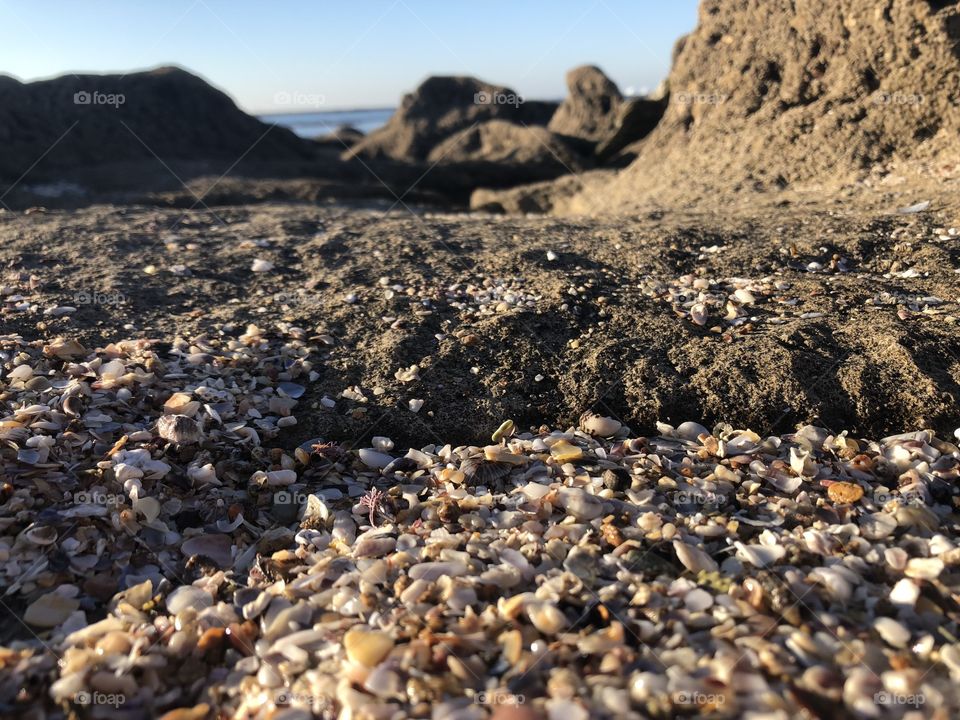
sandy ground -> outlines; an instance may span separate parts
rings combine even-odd
[[[8,298],[2,326],[30,341],[63,334],[92,346],[127,337],[170,338],[200,333],[222,324],[270,326],[284,320],[322,337],[328,354],[304,401],[313,411],[282,439],[288,447],[315,436],[349,442],[384,434],[403,446],[437,441],[477,442],[508,417],[522,427],[571,424],[586,409],[617,417],[640,433],[652,431],[656,421],[724,422],[761,432],[787,432],[805,421],[875,437],[924,427],[950,435],[960,422],[960,337],[956,323],[960,293],[960,238],[949,235],[954,214],[935,205],[920,214],[893,214],[893,208],[852,209],[841,202],[816,208],[772,208],[726,216],[654,214],[623,219],[557,219],[445,214],[390,205],[334,206],[271,202],[190,210],[133,206],[0,214],[0,264]],[[20,294],[33,309],[16,313],[8,296]],[[688,311],[701,300],[708,313],[700,326]],[[755,299],[744,305],[732,293],[746,287]],[[257,258],[274,264],[268,272],[250,271]],[[71,315],[42,314],[59,305],[77,309]],[[730,298],[739,318],[725,320]],[[400,380],[396,374],[414,365],[420,369]],[[424,400],[419,413],[410,411],[410,400]]]

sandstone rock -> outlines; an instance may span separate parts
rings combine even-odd
[[[569,94],[560,105],[548,124],[548,129],[558,134],[596,143],[611,137],[616,129],[616,121],[624,98],[615,84],[596,66],[580,66],[569,71],[566,78]]]
[[[554,134],[541,127],[517,124],[504,120],[490,120],[467,128],[451,136],[434,147],[427,159],[429,163],[454,167],[471,177],[477,185],[498,187],[515,185],[553,178],[582,170],[582,161]]]
[[[652,204],[688,206],[764,192],[811,188],[820,193],[862,188],[861,180],[888,175],[922,178],[934,167],[946,167],[960,159],[960,119],[954,109],[960,93],[960,7],[953,3],[918,0],[879,4],[850,0],[812,0],[800,4],[783,0],[703,0],[696,30],[678,43],[669,80],[669,104],[661,123],[639,146],[637,159],[612,184],[589,194],[599,199],[600,209],[627,212]]]
[[[510,88],[495,85],[470,77],[429,77],[413,92],[404,97],[398,109],[385,126],[371,133],[346,152],[344,157],[387,158],[409,162],[425,160],[435,146],[453,134],[487,120],[502,119],[529,125],[545,125],[555,107],[551,103],[527,102]]]

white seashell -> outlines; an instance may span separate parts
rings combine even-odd
[[[207,463],[206,465],[200,466],[193,464],[187,467],[187,477],[196,485],[204,485],[208,484],[217,485],[221,484],[217,477],[215,468],[213,464]]]
[[[736,290],[733,294],[735,299],[742,304],[748,305],[753,303],[756,301],[756,297],[750,291],[741,288]]]
[[[159,436],[175,444],[191,444],[199,442],[202,438],[199,427],[195,421],[185,415],[163,415],[157,422],[157,431]]]
[[[600,517],[603,513],[603,503],[601,499],[587,493],[583,489],[563,487],[559,490],[558,499],[559,505],[568,513],[578,520],[587,521]]]
[[[719,570],[718,564],[704,551],[699,548],[687,544],[678,540],[674,540],[673,546],[679,560],[690,572],[697,573],[702,571],[711,572],[715,572]]]
[[[187,585],[176,588],[166,597],[166,605],[168,612],[174,615],[178,615],[186,609],[191,608],[198,612],[202,610],[213,606],[213,599],[211,595],[203,589],[191,585]]]
[[[437,561],[421,563],[411,566],[408,571],[409,577],[414,580],[422,579],[429,582],[433,582],[445,576],[452,577],[462,576],[467,573],[468,568],[465,563],[458,561]]]
[[[376,469],[382,469],[388,466],[395,459],[390,456],[372,449],[365,449],[360,449],[358,453],[361,461],[368,467]]]
[[[688,421],[679,425],[676,429],[677,436],[684,440],[694,442],[698,441],[700,436],[704,434],[711,435],[710,431],[699,423]]]
[[[705,611],[714,605],[714,597],[708,592],[700,588],[696,588],[688,592],[684,597],[684,603],[687,609],[693,612],[698,612]]]
[[[913,608],[920,596],[920,589],[916,582],[908,578],[901,578],[894,586],[890,592],[889,596],[890,602],[901,607]]]
[[[532,624],[541,632],[548,635],[554,635],[566,629],[568,625],[567,617],[556,607],[550,603],[542,602],[535,602],[526,605],[525,610]]]
[[[704,326],[708,319],[708,312],[706,306],[702,303],[695,303],[690,309],[690,319],[696,324],[700,326]]]
[[[256,258],[252,263],[250,271],[260,273],[272,271],[275,266],[271,261],[259,258]]]
[[[906,576],[910,578],[930,580],[938,578],[944,568],[944,564],[942,560],[938,558],[913,558],[908,561],[904,572]]]
[[[371,441],[373,448],[380,452],[386,453],[394,448],[394,443],[390,438],[382,436],[374,436]]]
[[[616,419],[591,413],[586,413],[581,418],[580,426],[582,430],[592,435],[600,437],[610,437],[616,434],[621,428],[622,424]]]
[[[746,545],[740,542],[735,542],[734,545],[737,550],[736,557],[744,562],[748,562],[753,565],[759,567],[766,567],[774,563],[783,557],[786,553],[785,548],[778,546],[750,545]]]
[[[889,617],[880,617],[875,620],[874,627],[883,640],[892,647],[899,648],[905,648],[909,642],[911,637],[910,631],[903,625],[899,622]]]

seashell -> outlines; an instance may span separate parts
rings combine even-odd
[[[461,576],[467,573],[468,568],[465,563],[458,561],[438,561],[434,562],[426,562],[417,564],[410,567],[407,574],[412,580],[424,580],[430,582],[436,581],[443,577],[456,577]]]
[[[889,617],[879,617],[874,622],[874,628],[884,641],[890,646],[901,649],[906,647],[910,641],[911,635],[910,631],[901,623]]]
[[[890,602],[898,606],[912,609],[915,605],[920,595],[920,587],[913,580],[906,578],[902,578],[894,585],[889,594]]]
[[[394,641],[387,633],[377,630],[368,629],[360,627],[352,627],[343,635],[343,645],[348,658],[352,661],[366,667],[375,667],[384,660],[394,647]]]
[[[695,588],[687,593],[684,597],[684,604],[689,611],[694,612],[701,612],[706,610],[713,606],[714,602],[713,596],[708,592],[700,588]]]
[[[552,456],[557,462],[564,463],[583,458],[583,449],[578,446],[572,444],[565,440],[560,440],[549,449]]]
[[[773,564],[782,558],[786,553],[786,549],[779,546],[749,545],[736,541],[733,545],[737,548],[736,557],[742,561],[747,562],[757,567],[766,567]]]
[[[513,434],[515,426],[513,420],[508,419],[502,423],[494,432],[491,437],[491,439],[494,443],[498,443],[502,440],[509,437]]]
[[[390,438],[381,436],[376,436],[371,439],[371,443],[374,449],[382,453],[386,453],[394,448],[394,443]]]
[[[48,546],[53,544],[58,538],[58,532],[54,526],[33,525],[24,531],[24,537],[33,544],[39,546]]]
[[[42,628],[53,628],[62,624],[79,608],[80,602],[76,598],[68,597],[56,592],[50,592],[39,597],[27,607],[23,615],[23,621],[30,626]]]
[[[368,467],[376,469],[381,469],[385,468],[393,462],[394,458],[384,453],[378,452],[376,450],[363,448],[357,452],[362,463]]]
[[[48,356],[58,358],[64,360],[69,360],[86,355],[88,352],[78,341],[70,339],[58,338],[43,347],[43,353]]]
[[[833,482],[828,486],[827,491],[828,495],[833,502],[839,504],[853,504],[860,500],[864,494],[863,488],[859,485],[853,483],[843,482]]]
[[[253,260],[250,268],[252,272],[261,273],[269,272],[273,270],[275,266],[271,261],[265,259],[257,258]]]
[[[622,424],[614,418],[606,417],[587,411],[581,415],[579,423],[581,429],[588,434],[600,437],[610,437],[615,435],[621,429]]]
[[[567,618],[560,610],[550,603],[542,602],[528,603],[524,608],[529,619],[537,630],[547,635],[555,635],[561,632],[567,628],[569,624]]]
[[[691,321],[700,326],[704,326],[706,323],[709,317],[706,305],[702,303],[695,303],[690,309],[689,314]]]
[[[688,421],[679,425],[676,429],[676,435],[681,439],[692,442],[697,442],[701,435],[711,435],[710,431],[699,423]]]
[[[587,493],[582,489],[565,487],[560,489],[558,497],[558,503],[565,511],[576,519],[582,521],[588,521],[600,517],[603,513],[603,503],[601,499]]]
[[[908,578],[931,580],[937,579],[944,569],[944,564],[942,560],[938,558],[911,558],[907,563],[904,573]]]
[[[693,573],[706,572],[719,572],[719,565],[704,551],[699,548],[690,545],[678,540],[673,540],[673,546],[678,558],[685,568]]]
[[[892,534],[897,529],[897,522],[894,516],[882,512],[862,516],[859,523],[862,535],[866,538],[872,540],[881,540]]]
[[[187,445],[200,442],[202,435],[196,422],[185,415],[164,415],[157,420],[157,432],[160,437],[178,445]]]
[[[740,288],[734,291],[733,296],[740,303],[746,305],[753,304],[756,300],[756,296],[748,290]]]
[[[167,610],[173,615],[179,615],[189,608],[198,611],[198,612],[213,605],[213,599],[209,593],[202,589],[191,585],[187,585],[176,588],[168,595],[165,602]]]

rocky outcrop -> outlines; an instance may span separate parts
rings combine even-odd
[[[345,153],[345,157],[384,158],[409,162],[424,161],[439,143],[458,132],[485,121],[497,119],[528,125],[546,125],[556,107],[552,103],[529,102],[509,88],[484,82],[471,77],[430,77],[413,92],[404,97],[399,108],[385,126],[371,133]]]
[[[167,67],[125,75],[67,75],[49,80],[26,83],[7,77],[0,78],[0,142],[4,149],[0,157],[0,177],[14,181],[29,170],[29,181],[57,176],[64,170],[141,161],[170,164],[179,160],[209,164],[210,172],[221,172],[240,160],[269,162],[308,161],[314,156],[310,144],[286,129],[268,126],[240,110],[229,97],[205,81],[179,68]]]
[[[960,97],[960,7],[954,2],[903,0],[868,3],[857,0],[703,0],[697,29],[680,43],[669,79],[670,101],[663,120],[643,142],[636,160],[613,184],[601,191],[603,209],[626,212],[651,204],[703,205],[724,196],[788,190],[826,192],[890,176],[921,177],[944,173],[960,159],[960,120],[955,109]]]
[[[314,142],[340,149],[348,149],[363,139],[366,135],[360,130],[348,125],[342,125],[335,128],[330,132],[315,138]]]
[[[582,170],[582,162],[560,138],[542,127],[521,125],[503,120],[492,120],[471,126],[453,135],[434,147],[426,160],[432,165],[441,165],[459,170],[479,185],[494,187],[510,186],[553,178]]]
[[[612,136],[616,128],[616,122],[623,98],[617,86],[596,66],[582,66],[570,70],[566,77],[568,95],[560,105],[548,124],[548,129],[558,134],[594,143],[598,143]]]

